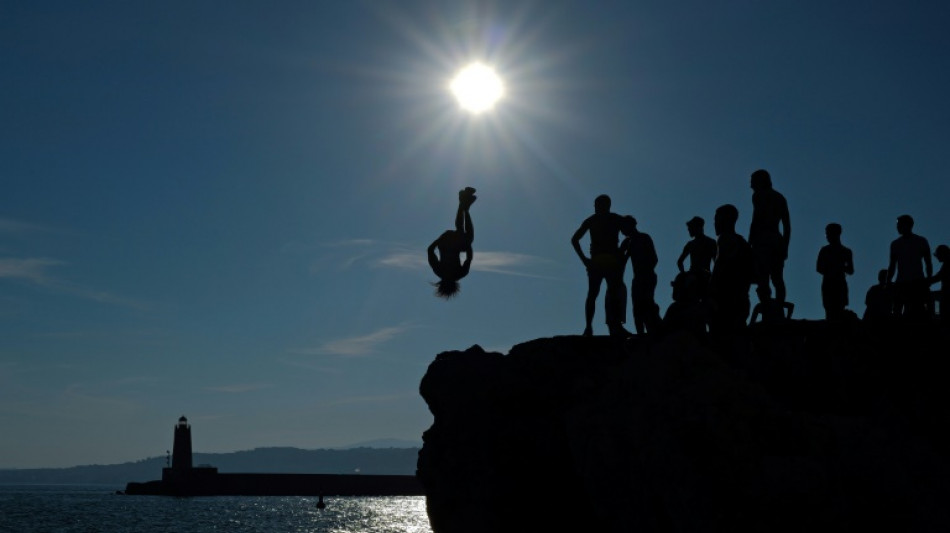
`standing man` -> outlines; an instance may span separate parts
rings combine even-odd
[[[897,271],[894,286],[895,314],[899,316],[921,318],[927,313],[929,294],[928,280],[933,274],[929,242],[923,237],[913,233],[914,219],[909,215],[905,214],[898,217],[896,227],[900,237],[891,242],[887,275],[889,284]]]
[[[657,283],[657,277],[655,270],[658,260],[653,240],[648,234],[638,231],[636,218],[624,215],[621,229],[626,237],[620,247],[623,257],[623,266],[629,258],[632,265],[633,275],[631,287],[632,314],[637,333],[655,332],[661,321],[659,313],[659,308],[655,301],[655,291]]]
[[[572,237],[571,242],[574,249],[587,270],[588,280],[588,289],[585,305],[585,315],[586,325],[583,336],[591,336],[596,299],[599,294],[602,282],[606,279],[608,295],[617,295],[617,291],[625,291],[623,284],[623,264],[619,246],[619,236],[622,217],[610,211],[611,203],[610,196],[600,195],[595,200],[594,205],[595,213],[583,221]],[[624,329],[622,324],[625,313],[623,298],[605,297],[605,314],[609,331],[612,336],[626,336],[630,333]],[[586,233],[590,233],[590,257],[585,256],[580,245],[580,241]]]
[[[845,277],[854,273],[852,251],[841,243],[842,227],[836,223],[831,223],[826,226],[826,238],[829,243],[821,248],[818,255],[816,267],[817,272],[822,275],[821,293],[823,306],[828,320],[841,318],[849,302],[847,281]]]
[[[709,294],[715,308],[710,322],[710,333],[733,333],[745,326],[750,310],[749,290],[753,278],[754,260],[751,247],[745,239],[734,230],[739,214],[738,210],[733,204],[726,204],[716,209],[714,225],[717,236],[717,254],[714,267],[710,281]]]
[[[790,217],[786,199],[782,194],[773,189],[770,174],[765,170],[760,169],[751,174],[751,180],[753,212],[748,241],[755,258],[755,268],[756,284],[760,285],[772,283],[776,300],[783,303],[786,299],[786,288],[783,276],[784,264],[787,257],[790,238]]]
[[[684,263],[688,257],[690,264],[689,273],[695,276],[699,284],[697,288],[701,296],[705,295],[712,269],[712,265],[717,252],[716,240],[704,234],[704,219],[696,215],[686,223],[687,229],[691,239],[685,246],[676,263],[681,274],[685,272]]]

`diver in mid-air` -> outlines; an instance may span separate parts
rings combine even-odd
[[[472,243],[474,238],[474,230],[469,209],[476,199],[474,187],[467,187],[459,192],[459,203],[455,220],[455,229],[443,232],[428,248],[428,261],[434,273],[441,279],[433,284],[436,288],[435,294],[440,297],[448,299],[456,295],[460,289],[459,280],[468,275],[473,257]],[[465,261],[461,260],[461,253],[465,253]]]

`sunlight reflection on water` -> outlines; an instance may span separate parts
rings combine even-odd
[[[325,498],[326,509],[317,509],[315,497],[210,497],[180,498],[115,495],[113,489],[83,486],[0,486],[0,533],[71,532],[201,533],[225,531],[239,533],[431,533],[423,497],[373,497]]]

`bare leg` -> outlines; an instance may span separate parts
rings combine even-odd
[[[474,228],[470,214],[469,209],[475,198],[473,194],[468,190],[474,191],[474,189],[468,188],[461,192],[455,222],[455,228],[458,233],[464,236],[469,244],[473,242],[474,238]]]
[[[463,232],[469,243],[472,243],[474,240],[474,228],[470,214],[469,210],[465,208],[464,215],[464,221],[465,227]]]
[[[587,297],[585,303],[585,318],[586,324],[583,336],[592,336],[592,322],[594,317],[596,300],[600,291],[601,280],[597,278],[596,283],[593,277],[589,277],[589,284]]]
[[[455,221],[455,230],[460,234],[465,234],[465,217],[467,213],[461,202],[458,207],[456,216]]]

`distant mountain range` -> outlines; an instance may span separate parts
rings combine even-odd
[[[330,474],[351,473],[402,475],[415,474],[419,448],[404,441],[390,440],[378,440],[358,444],[344,448],[308,450],[289,447],[273,447],[227,453],[194,453],[194,465],[214,465],[221,473],[325,473]],[[160,479],[162,470],[166,465],[166,457],[153,457],[138,461],[112,465],[90,465],[65,468],[17,469],[0,469],[0,484],[98,484],[122,486],[131,481],[141,482]]]

